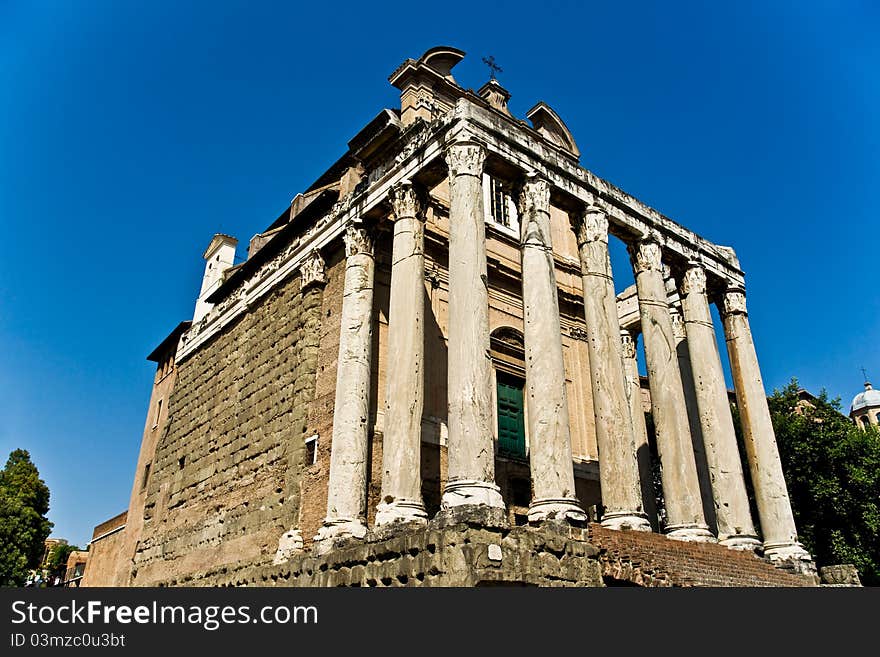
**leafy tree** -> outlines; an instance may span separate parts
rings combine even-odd
[[[792,379],[791,383],[768,398],[769,406],[790,497],[800,538],[820,565],[850,563],[855,565],[864,585],[880,585],[880,433],[875,429],[861,430],[840,412],[840,399],[829,400],[824,390],[816,401],[807,404],[799,400],[797,379]]]
[[[11,453],[4,469],[0,471],[0,586],[19,586],[24,583],[29,569],[39,566],[43,553],[45,540],[48,536],[53,525],[46,517],[49,507],[50,492],[26,450],[19,449]]]
[[[72,552],[82,550],[77,546],[64,543],[59,543],[51,548],[47,561],[47,565],[50,572],[50,577],[58,576],[63,578],[65,575],[67,563],[69,556]]]

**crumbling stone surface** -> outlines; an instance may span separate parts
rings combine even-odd
[[[821,567],[819,570],[822,585],[829,586],[854,587],[858,587],[862,586],[858,573],[854,565],[850,564],[840,564]]]
[[[497,522],[492,510],[474,508],[473,513],[460,509],[456,510],[458,522],[450,524],[448,516],[442,527],[435,523],[402,531],[396,536],[370,534],[363,540],[344,540],[330,552],[318,557],[305,553],[295,556],[287,564],[268,566],[230,566],[167,581],[162,585],[348,587],[529,585],[540,586],[603,586],[596,549],[586,539],[586,530],[548,523],[538,527],[480,527],[479,523],[486,519]]]

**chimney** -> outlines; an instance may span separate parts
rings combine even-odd
[[[197,323],[210,311],[213,305],[205,301],[223,282],[223,275],[226,270],[233,266],[238,239],[227,235],[218,233],[214,235],[203,255],[206,265],[200,293],[196,304],[193,322]]]
[[[501,86],[496,79],[492,78],[479,89],[478,95],[487,101],[490,106],[497,110],[502,112],[508,116],[512,116],[506,105],[511,96],[509,92]]]

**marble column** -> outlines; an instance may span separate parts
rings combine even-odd
[[[673,305],[670,309],[670,316],[676,344],[676,350],[687,411],[688,423],[697,471],[705,520],[711,532],[717,533],[715,506],[708,463],[705,450],[696,395],[696,387],[691,362],[689,343],[683,317],[679,308]],[[671,289],[675,289],[675,282],[670,280]]]
[[[591,381],[599,461],[600,481],[603,508],[602,525],[610,528],[651,531],[643,505],[637,457],[637,447],[626,389],[626,377],[622,361],[620,331],[608,246],[608,219],[602,208],[590,205],[582,214],[573,217],[573,225],[578,243],[582,274],[585,322],[587,331]]]
[[[792,560],[811,562],[811,557],[799,542],[763,384],[746,310],[745,291],[740,287],[728,287],[723,296],[722,315],[731,371],[736,392],[745,446],[763,538],[764,555],[772,560]]]
[[[393,209],[393,238],[387,350],[393,360],[393,366],[388,369],[383,442],[383,470],[381,496],[376,515],[376,526],[397,522],[425,523],[427,519],[421,492],[421,428],[424,394],[424,300],[425,294],[424,253],[424,219],[417,191],[409,181],[404,181],[392,190],[391,198]]]
[[[367,229],[361,224],[349,224],[344,234],[346,264],[340,325],[340,332],[328,490],[327,516],[315,539],[318,550],[327,549],[332,539],[350,536],[361,538],[365,535],[370,384],[373,311],[374,265],[373,240]]]
[[[728,547],[736,549],[754,550],[761,547],[752,520],[717,340],[706,292],[706,272],[699,263],[690,263],[684,273],[680,286],[680,295],[689,351],[690,362],[705,454],[710,474],[719,542]]]
[[[633,429],[643,507],[653,529],[658,529],[658,522],[656,502],[653,481],[652,461],[651,457],[644,411],[642,403],[642,397],[640,377],[638,369],[637,354],[638,332],[622,328],[620,332],[627,395]]]
[[[463,506],[486,505],[503,511],[504,503],[495,480],[492,386],[488,312],[488,283],[482,183],[485,148],[469,140],[450,143],[445,153],[449,175],[450,197],[448,344],[448,477],[442,498],[442,510]]]
[[[673,539],[695,541],[715,541],[705,521],[687,414],[662,268],[660,243],[649,237],[629,246],[635,272],[644,344],[658,451],[662,472],[662,483],[666,512],[666,533]]]
[[[519,201],[521,236],[521,255],[527,409],[530,444],[529,454],[534,494],[528,513],[530,523],[550,519],[585,522],[588,518],[576,499],[568,409],[565,387],[565,374],[550,220],[550,188],[546,181],[531,176],[523,185]]]

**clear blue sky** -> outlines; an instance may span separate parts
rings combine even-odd
[[[131,2],[0,0],[0,378],[0,459],[17,447],[29,449],[51,489],[54,534],[85,545],[95,525],[127,507],[154,369],[143,357],[180,321],[191,316],[202,273],[201,253],[213,232],[228,232],[245,241],[264,228],[345,149],[346,142],[383,107],[397,107],[398,95],[385,79],[401,61],[443,43],[469,52],[455,72],[460,85],[477,89],[488,77],[480,57],[495,55],[516,116],[544,99],[565,119],[580,145],[582,164],[714,242],[735,246],[746,273],[752,325],[768,391],[797,376],[805,387],[849,399],[861,388],[861,365],[880,383],[880,293],[876,192],[880,187],[880,89],[878,83],[880,16],[875,2],[664,3],[656,2],[430,3],[430,13],[413,3]],[[615,270],[622,285],[630,274],[616,250]]]

